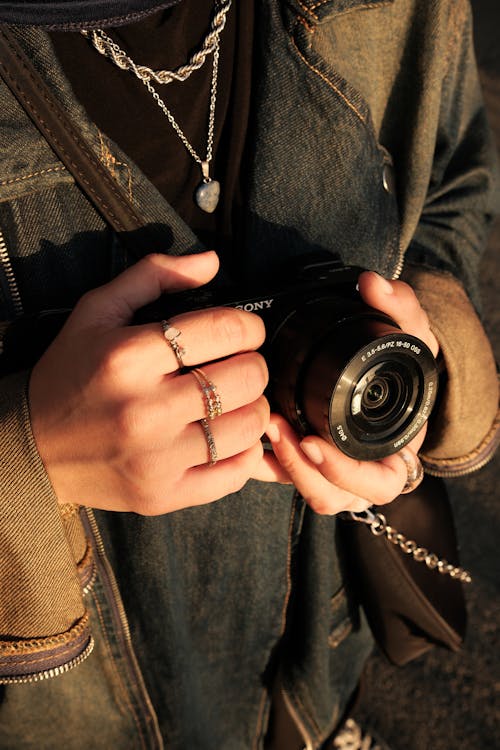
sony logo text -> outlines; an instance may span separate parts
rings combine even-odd
[[[241,309],[248,312],[252,312],[261,310],[268,309],[272,306],[274,299],[273,299],[258,300],[260,301],[246,303],[241,305],[235,305],[236,309]]]

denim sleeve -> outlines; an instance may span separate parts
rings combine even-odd
[[[440,110],[435,139],[435,148],[427,195],[418,225],[405,257],[414,264],[450,272],[462,282],[475,306],[479,308],[478,278],[479,263],[493,217],[500,209],[500,196],[496,150],[488,123],[476,66],[472,34],[472,22],[469,4],[461,1],[452,5],[448,30],[446,67],[442,85]]]

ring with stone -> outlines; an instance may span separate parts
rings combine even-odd
[[[221,400],[216,387],[212,381],[211,382],[201,368],[193,368],[190,372],[195,378],[201,390],[205,400],[207,418],[212,421],[216,416],[221,416],[222,412]]]
[[[186,352],[185,348],[180,344],[178,340],[181,335],[181,331],[166,320],[162,320],[160,324],[162,329],[163,335],[173,352],[181,369],[185,368],[183,357],[185,356]]]
[[[403,450],[399,454],[405,464],[407,471],[407,480],[400,494],[406,494],[411,492],[420,485],[424,477],[424,471],[423,466],[419,458],[415,455]]]

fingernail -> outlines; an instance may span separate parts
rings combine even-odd
[[[302,442],[300,445],[301,449],[307,457],[311,462],[317,465],[323,463],[324,459],[322,452],[318,445],[314,443]]]
[[[266,429],[266,433],[271,443],[278,443],[280,440],[280,433],[278,427],[274,424],[269,424]]]
[[[379,280],[379,286],[381,290],[382,291],[386,294],[393,294],[394,290],[392,285],[389,281],[379,274],[377,274],[377,276]]]

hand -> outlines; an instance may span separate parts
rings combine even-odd
[[[211,501],[238,490],[255,471],[262,458],[261,438],[269,421],[269,407],[262,394],[267,384],[267,368],[261,355],[254,351],[263,343],[265,332],[260,317],[227,307],[181,314],[171,320],[182,332],[181,341],[186,350],[183,363],[189,367],[203,363],[203,370],[216,387],[221,399],[223,414],[210,422],[219,461],[209,466],[207,441],[199,420],[206,416],[206,401],[193,374],[179,372],[177,358],[163,335],[160,323],[129,326],[133,313],[165,292],[206,284],[215,274],[219,265],[215,252],[183,257],[150,255],[109,283],[83,296],[59,335],[33,369],[29,391],[32,424],[35,441],[59,501],[79,503],[102,509],[157,514]]]
[[[345,510],[361,511],[373,504],[386,504],[399,495],[407,480],[407,469],[406,462],[399,453],[377,461],[358,461],[345,455],[335,446],[317,436],[308,436],[301,441],[286,421],[278,415],[273,414],[267,432],[275,455],[266,454],[255,478],[269,481],[292,482],[314,511],[323,514],[332,514]],[[365,303],[388,314],[405,332],[417,336],[427,344],[436,357],[440,347],[430,329],[428,319],[411,288],[401,281],[389,282],[373,272],[363,272],[359,279],[359,289]],[[419,433],[404,449],[406,456],[417,453],[424,441],[426,426]]]

